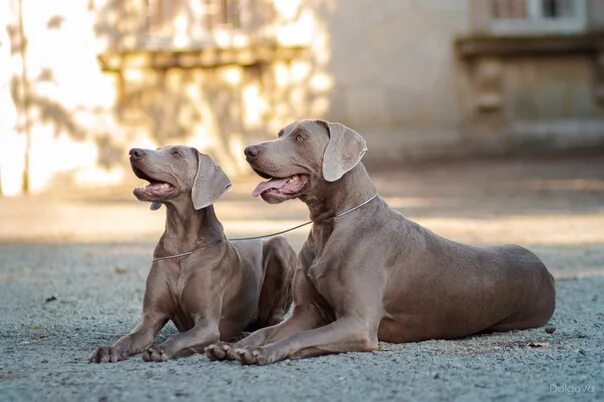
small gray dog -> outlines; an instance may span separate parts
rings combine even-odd
[[[139,200],[152,202],[152,210],[164,205],[168,208],[165,230],[154,251],[154,258],[146,284],[141,322],[131,333],[121,338],[111,346],[97,348],[88,360],[95,363],[115,362],[142,351],[146,361],[161,361],[203,351],[205,346],[220,339],[232,340],[244,330],[253,330],[281,322],[292,301],[291,284],[296,258],[294,251],[284,238],[276,237],[264,242],[260,240],[228,241],[214,212],[213,204],[231,185],[227,176],[211,157],[186,146],[170,146],[155,150],[131,149],[130,154],[131,166],[137,177],[149,181],[149,185],[135,189],[134,194]],[[172,336],[160,344],[154,344],[154,338],[168,320],[172,320],[180,333]]]
[[[314,120],[305,120],[289,124],[279,132],[278,139],[245,148],[245,153],[252,168],[269,181],[259,184],[254,193],[272,204],[297,197],[308,205],[313,225],[307,240],[299,254],[299,266],[294,277],[294,310],[292,316],[280,324],[260,330],[234,344],[222,342],[209,346],[205,351],[211,359],[233,359],[245,364],[268,364],[284,359],[352,351],[370,351],[376,348],[379,340],[394,343],[418,341],[436,338],[451,339],[487,331],[504,331],[542,326],[552,316],[555,306],[555,290],[553,278],[544,265],[533,253],[519,246],[478,247],[458,243],[439,236],[393,210],[380,198],[360,159],[367,150],[365,140],[355,131],[340,124]]]

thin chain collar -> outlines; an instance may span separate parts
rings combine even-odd
[[[228,240],[232,241],[251,240],[271,237],[289,232],[313,223],[315,223],[311,220],[304,223],[282,231],[263,235],[249,237],[235,238],[229,238]],[[152,262],[183,257],[196,253],[214,246],[221,242],[224,238],[189,252],[182,253],[174,255],[153,258]],[[333,217],[323,220],[317,224],[322,224],[337,220],[346,215],[368,204],[372,201],[377,198],[379,194],[376,193],[366,201]]]
[[[376,198],[379,197],[377,193],[362,203],[335,216],[324,220],[320,222],[318,222],[318,224],[322,224],[337,220],[346,215],[368,204]]]
[[[174,255],[158,257],[153,258],[152,262],[153,262],[175,258],[183,257],[196,253],[214,246],[215,245],[223,241],[222,237],[221,239],[214,241],[214,242],[192,251],[178,254]]]

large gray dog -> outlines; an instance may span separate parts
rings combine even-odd
[[[130,158],[133,171],[140,178],[150,182],[148,186],[135,188],[134,193],[139,200],[152,202],[152,210],[165,204],[167,211],[165,230],[154,251],[154,259],[146,283],[142,319],[138,326],[111,346],[97,348],[90,357],[90,363],[113,362],[124,359],[134,353],[143,352],[143,358],[148,361],[162,361],[196,352],[202,352],[206,346],[221,339],[233,339],[245,329],[252,330],[281,322],[291,303],[291,280],[295,266],[295,252],[283,237],[277,237],[265,242],[254,240],[235,242],[228,241],[214,212],[213,203],[231,186],[228,177],[210,156],[200,153],[196,149],[183,146],[170,146],[155,150],[131,149]],[[162,343],[154,345],[154,338],[168,320],[172,320],[180,333],[172,336]]]
[[[502,331],[535,327],[545,324],[553,313],[555,305],[554,280],[542,262],[531,252],[518,246],[479,247],[461,244],[444,238],[409,220],[389,207],[382,198],[374,197],[376,190],[360,160],[367,149],[365,142],[359,134],[343,125],[314,120],[306,120],[290,124],[280,131],[278,139],[245,148],[247,160],[258,174],[270,180],[259,185],[254,192],[271,204],[298,197],[307,204],[314,225],[299,255],[299,266],[294,277],[294,310],[292,316],[280,324],[257,331],[236,344],[220,343],[209,346],[205,351],[211,359],[235,359],[245,364],[267,364],[284,359],[350,351],[370,351],[376,348],[379,340],[398,343],[438,338],[451,339],[487,331]]]

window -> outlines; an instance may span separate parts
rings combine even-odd
[[[211,68],[228,65],[250,66],[277,60],[289,61],[295,58],[308,56],[310,47],[305,43],[288,43],[279,37],[281,27],[288,27],[286,20],[282,22],[272,1],[258,0],[130,0],[126,1],[108,1],[101,11],[95,30],[107,39],[107,47],[98,57],[102,70],[122,74],[124,70],[147,68],[157,70],[166,70],[172,68]]]
[[[215,42],[217,36],[227,34],[236,34],[241,30],[243,17],[242,12],[245,8],[243,3],[249,3],[245,0],[145,0],[146,24],[145,45],[149,48],[163,48],[167,47],[178,48],[206,42]]]
[[[584,31],[587,23],[586,0],[489,0],[489,31],[494,34],[515,35],[554,33],[575,33]]]

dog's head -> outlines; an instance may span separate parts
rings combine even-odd
[[[158,209],[162,203],[177,201],[189,196],[196,210],[202,209],[214,203],[231,185],[229,178],[209,155],[203,154],[193,148],[185,146],[167,146],[156,150],[134,148],[130,150],[129,154],[132,170],[136,176],[149,182],[147,186],[135,188],[133,192],[138,200],[151,202],[151,209]]]
[[[269,180],[259,184],[253,192],[254,197],[260,195],[268,203],[277,203],[303,195],[312,193],[314,188],[321,183],[337,181],[359,163],[367,149],[365,140],[355,131],[339,123],[332,123],[319,120],[304,120],[291,123],[279,131],[277,139],[247,147],[245,151],[246,159],[256,173]]]

